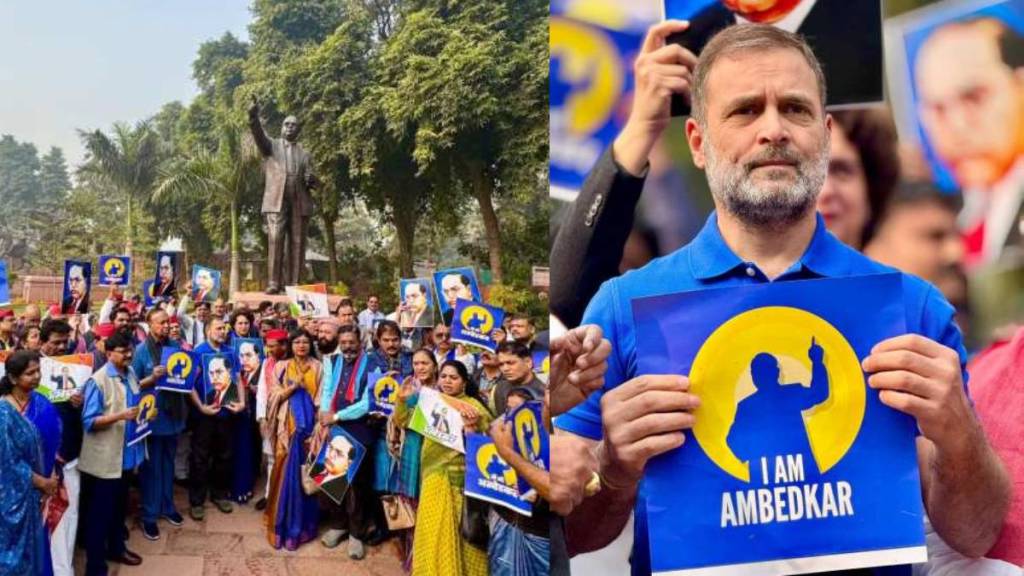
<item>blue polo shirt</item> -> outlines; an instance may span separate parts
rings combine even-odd
[[[598,324],[612,345],[603,389],[593,394],[583,403],[555,420],[556,427],[598,441],[602,435],[600,400],[604,392],[640,375],[637,370],[636,337],[632,315],[631,301],[637,298],[688,291],[766,283],[771,281],[751,262],[743,262],[726,244],[717,225],[717,215],[713,212],[698,235],[690,244],[643,267],[603,283],[584,313],[582,324]],[[957,351],[960,357],[965,393],[967,389],[966,355],[960,331],[954,322],[954,309],[934,286],[914,276],[901,273],[907,332],[922,335]],[[897,271],[869,259],[841,242],[826,230],[822,217],[818,215],[814,234],[802,257],[774,281],[785,281],[869,275]],[[634,515],[634,532],[633,575],[650,574],[643,483],[641,483]],[[911,574],[908,566],[874,570],[876,574]]]

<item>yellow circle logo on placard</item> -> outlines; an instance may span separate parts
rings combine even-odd
[[[502,460],[501,460],[493,443],[489,443],[481,446],[477,453],[476,459],[476,463],[482,477],[500,482],[506,486],[513,487],[517,486],[517,477],[514,469]]]
[[[606,123],[611,116],[624,88],[625,80],[623,71],[625,66],[614,43],[604,34],[595,28],[557,17],[551,17],[549,22],[550,44],[550,59],[560,61],[559,74],[560,80],[573,86],[585,87],[575,91],[566,98],[567,126],[571,133],[582,136],[591,135]]]
[[[691,392],[701,398],[701,405],[694,413],[695,421],[692,431],[698,444],[716,466],[737,479],[750,482],[750,463],[741,461],[727,443],[728,434],[734,424],[739,404],[757,391],[751,372],[751,363],[757,355],[770,354],[777,362],[780,384],[809,385],[813,369],[808,350],[813,342],[823,350],[829,388],[827,400],[801,413],[811,452],[820,473],[825,473],[840,461],[853,444],[862,424],[866,400],[866,382],[856,353],[841,333],[825,320],[809,312],[791,307],[770,306],[747,311],[732,318],[716,329],[698,351],[689,376]]]
[[[532,460],[539,457],[541,448],[540,429],[534,412],[526,407],[518,411],[515,416],[513,425],[516,438],[520,447],[521,452],[524,448],[528,448],[530,453],[520,453],[523,457]]]
[[[169,356],[166,368],[169,375],[175,378],[184,379],[190,375],[193,367],[192,359],[187,353],[181,352],[175,352]]]
[[[139,413],[138,417],[139,421],[151,421],[155,419],[157,415],[156,400],[155,395],[146,395],[141,400],[139,404]]]
[[[494,319],[489,310],[481,306],[475,305],[470,305],[463,310],[460,316],[460,323],[465,327],[483,334],[489,335],[494,327]]]
[[[109,258],[104,265],[104,272],[108,277],[117,278],[122,278],[126,271],[126,267],[123,261],[119,258]]]
[[[397,380],[390,376],[383,376],[376,383],[373,391],[375,399],[378,403],[384,402],[390,404],[395,404],[394,395],[398,386]]]

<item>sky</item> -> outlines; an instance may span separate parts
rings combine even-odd
[[[227,30],[245,41],[250,16],[248,0],[36,0],[0,0],[0,129],[0,135],[12,134],[19,142],[33,142],[42,156],[52,146],[62,147],[70,169],[81,162],[85,154],[76,130],[108,129],[116,121],[135,123],[156,113],[166,103],[176,100],[186,103],[198,92],[190,73],[201,42],[219,37]]]

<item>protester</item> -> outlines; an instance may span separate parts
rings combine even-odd
[[[335,312],[335,316],[341,325],[356,325],[356,316],[355,309],[351,301],[343,300],[338,306]]]
[[[497,414],[504,414],[507,410],[507,395],[514,388],[526,388],[533,392],[533,400],[539,400],[544,396],[545,384],[534,374],[532,357],[527,347],[521,343],[509,340],[498,347],[497,352],[502,378],[493,386],[491,394],[488,400],[491,409]]]
[[[290,358],[274,367],[269,384],[268,410],[265,431],[274,448],[274,465],[269,482],[270,486],[265,514],[265,525],[269,543],[275,548],[293,550],[316,537],[318,516],[317,500],[303,492],[300,469],[310,451],[319,447],[307,447],[306,442],[313,432],[316,421],[322,373],[321,363],[311,356],[314,340],[308,333],[296,331],[289,335]]]
[[[466,464],[465,455],[426,437],[421,443],[418,466],[421,471],[419,497],[420,502],[413,541],[412,564],[412,576],[458,574],[488,574],[486,552],[475,547],[461,538],[459,528],[465,502],[463,491]],[[454,360],[447,360],[441,367],[438,386],[443,395],[458,401],[458,409],[468,432],[486,430],[492,418],[491,413],[476,396],[478,392],[464,365]],[[411,378],[404,382],[400,391],[394,418],[399,426],[406,427],[417,400],[420,387],[427,384]],[[414,360],[414,370],[416,360],[425,355],[418,353]]]
[[[367,308],[358,313],[357,319],[360,331],[364,336],[363,347],[369,349],[373,348],[372,337],[376,331],[377,325],[380,321],[385,319],[385,315],[380,309],[380,301],[378,296],[371,294],[367,300]]]
[[[40,380],[39,357],[35,352],[19,351],[11,355],[5,362],[5,375],[0,381],[0,458],[0,543],[0,574],[46,574],[52,571],[49,541],[50,528],[45,525],[41,514],[40,497],[59,498],[59,480],[54,469],[57,445],[60,441],[61,422],[52,405],[36,391]]]
[[[185,339],[194,349],[205,342],[205,326],[210,317],[210,305],[206,302],[198,302],[195,307],[194,316],[188,315],[188,307],[190,303],[189,292],[186,292],[182,297],[178,307],[176,316],[179,318]]]
[[[15,336],[15,316],[13,310],[7,309],[0,309],[0,351],[5,351],[14,350],[17,344]]]
[[[479,367],[474,377],[480,391],[485,398],[489,398],[494,386],[499,380],[501,376],[500,363],[496,352],[485,350],[480,353]]]
[[[706,170],[717,210],[693,243],[631,275],[607,282],[589,304],[583,320],[600,325],[614,348],[603,390],[558,419],[559,428],[603,444],[600,450],[602,490],[573,511],[569,533],[577,551],[603,547],[619,534],[636,500],[638,483],[648,459],[680,445],[699,399],[686,392],[686,377],[635,374],[636,342],[632,324],[616,312],[636,297],[712,287],[879,272],[885,270],[836,241],[815,214],[814,203],[825,177],[830,119],[824,112],[824,78],[812,52],[799,37],[770,26],[736,25],[718,34],[705,48],[693,73],[692,114],[685,127],[695,163]],[[1005,472],[980,432],[964,388],[963,351],[951,308],[933,288],[909,275],[902,276],[909,335],[883,341],[863,363],[872,388],[881,390],[882,403],[915,416],[921,432],[921,476],[929,518],[949,545],[967,555],[980,556],[992,545],[1006,509],[1009,492]],[[663,44],[664,37],[686,25],[671,21],[653,27],[637,62],[639,84],[631,118],[613,146],[617,167],[606,154],[604,171],[641,174],[648,153],[668,122],[668,95],[690,85],[683,72],[655,77],[645,72],[660,59],[678,62],[693,58]],[[634,554],[634,573],[649,573],[646,549]],[[735,108],[736,98],[751,92],[758,94],[748,107]],[[911,373],[918,384],[908,394],[900,369]],[[726,109],[743,114],[744,122],[726,120]],[[920,355],[912,367],[895,360]],[[604,194],[614,196],[614,178],[610,178]],[[644,525],[643,506],[638,507],[637,527]],[[975,514],[980,508],[991,512],[983,518]]]
[[[29,325],[22,328],[17,338],[18,348],[37,352],[41,350],[40,327],[38,326],[33,326]]]
[[[266,459],[266,482],[263,496],[255,505],[256,510],[261,511],[265,509],[270,487],[270,478],[274,463],[274,445],[272,432],[267,430],[266,422],[269,397],[270,383],[278,363],[283,361],[287,358],[288,350],[288,333],[281,329],[274,329],[267,332],[265,336],[265,358],[261,365],[256,391],[255,414],[260,430],[262,453]]]
[[[129,477],[145,460],[145,446],[140,442],[129,446],[126,431],[127,422],[137,418],[141,387],[132,367],[133,343],[122,333],[116,333],[105,342],[109,362],[85,383],[85,405],[82,415],[85,433],[83,440],[79,465],[82,473],[82,494],[84,525],[89,528],[84,533],[87,556],[86,574],[90,576],[107,575],[107,560],[133,567],[142,564],[142,558],[127,548],[123,534],[127,505]]]

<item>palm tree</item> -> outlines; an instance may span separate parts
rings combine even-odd
[[[135,210],[145,208],[149,203],[162,159],[159,150],[159,138],[148,121],[138,122],[134,127],[121,123],[114,123],[112,138],[100,130],[79,132],[87,153],[85,162],[80,169],[82,173],[96,177],[98,182],[109,187],[125,209],[126,217],[126,237],[125,254],[132,258],[135,235]]]
[[[250,138],[243,138],[237,126],[224,127],[216,153],[201,147],[196,148],[191,154],[179,157],[160,171],[160,179],[154,195],[154,201],[175,197],[185,199],[205,208],[205,224],[214,238],[222,238],[229,235],[230,249],[229,289],[232,294],[238,291],[240,282],[240,238],[239,225],[240,207],[244,198],[258,193],[261,182],[260,158]]]

